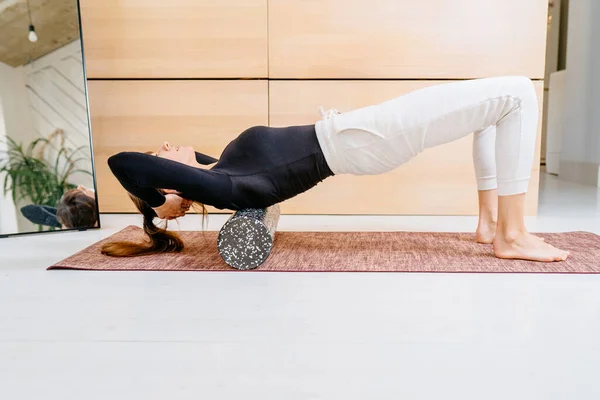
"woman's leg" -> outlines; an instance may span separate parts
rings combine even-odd
[[[535,142],[537,131],[538,110],[537,99],[532,83],[514,91],[519,101],[516,106],[496,123],[496,142],[495,151],[498,186],[498,219],[495,237],[493,242],[495,255],[500,258],[521,259],[536,261],[561,261],[567,258],[568,252],[556,248],[527,232],[524,221],[525,211],[525,201],[535,149]]]
[[[496,123],[486,128],[475,130],[473,154],[478,187],[479,207],[479,222],[476,237],[481,243],[493,243],[495,255],[500,258],[523,259],[537,261],[563,261],[569,254],[546,243],[541,239],[527,232],[524,221],[526,192],[528,188],[535,149],[535,142],[537,131],[538,110],[537,99],[534,88],[529,80],[516,78],[508,85],[515,85],[507,92],[509,111],[501,113]],[[489,112],[487,104],[483,109]]]
[[[483,244],[492,244],[496,233],[498,209],[498,197],[496,188],[491,190],[478,190],[478,202],[479,206],[478,221],[476,232],[476,242]]]
[[[495,152],[496,140],[496,126],[492,125],[486,129],[474,132],[473,145],[473,161],[477,183],[479,212],[478,215],[478,224],[476,232],[476,241],[483,244],[492,244],[496,235],[498,212],[498,200],[497,181]],[[544,238],[535,237],[544,242]]]
[[[492,244],[495,236],[498,210],[498,201],[495,150],[496,132],[496,126],[492,125],[486,129],[474,132],[473,145],[473,161],[477,183],[478,195],[479,213],[478,224],[476,232],[476,238],[477,242],[485,244]]]
[[[480,214],[478,232],[478,239],[483,242],[493,242],[495,255],[500,258],[523,259],[537,261],[561,261],[567,258],[568,253],[552,246],[527,232],[524,221],[525,199],[529,183],[535,148],[538,114],[537,99],[534,88],[529,79],[518,79],[506,83],[512,86],[506,93],[508,112],[503,112],[497,115],[497,120],[492,126],[475,130],[474,143],[474,162],[479,193]],[[482,109],[485,113],[491,112],[487,103]],[[497,208],[497,224],[494,230],[494,215]],[[497,193],[497,202],[493,199]]]
[[[543,242],[526,232],[524,224],[524,202],[533,163],[537,130],[538,110],[536,93],[530,79],[523,77],[500,77],[465,81],[438,85],[419,90],[386,102],[333,116],[316,123],[317,135],[327,161],[335,174],[377,174],[389,171],[404,163],[425,149],[457,140],[475,132],[482,133],[492,126],[496,129],[494,152],[497,175],[497,186],[499,214],[494,246],[496,255],[503,258],[519,258],[543,261],[565,259],[566,253]],[[487,193],[484,200],[490,198],[493,194]],[[494,208],[491,201],[489,207]]]

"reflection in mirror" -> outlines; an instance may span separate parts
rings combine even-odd
[[[78,0],[0,0],[0,100],[0,235],[7,235],[67,229],[84,229],[98,227],[98,213],[89,125],[86,88],[79,23]]]

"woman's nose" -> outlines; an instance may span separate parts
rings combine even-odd
[[[165,141],[163,144],[164,149],[167,151],[171,150],[170,149],[170,147],[169,143]]]

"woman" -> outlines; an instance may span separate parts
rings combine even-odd
[[[80,184],[76,189],[72,189],[64,193],[57,206],[57,210],[56,214],[58,222],[60,223],[62,228],[80,228],[78,229],[98,227],[98,214],[95,195],[95,191]]]
[[[537,131],[538,109],[536,94],[532,82],[526,77],[498,77],[447,83],[418,90],[392,100],[344,113],[330,110],[314,125],[274,128],[258,126],[246,130],[225,148],[219,160],[196,152],[191,147],[174,147],[165,142],[154,154],[125,152],[112,156],[108,161],[111,170],[131,196],[144,218],[144,228],[150,239],[150,244],[116,243],[105,245],[103,252],[110,255],[125,256],[182,250],[183,245],[177,236],[155,226],[151,220],[155,217],[170,219],[183,216],[193,202],[210,205],[220,209],[262,208],[278,203],[304,192],[330,176],[343,174],[364,175],[380,174],[393,170],[426,149],[459,139],[474,132],[473,154],[479,194],[479,224],[475,235],[480,243],[493,243],[494,254],[499,258],[522,259],[547,262],[565,260],[568,253],[556,248],[527,232],[524,223],[524,204],[533,162]]]

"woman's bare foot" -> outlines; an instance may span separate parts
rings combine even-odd
[[[496,257],[504,259],[518,259],[543,262],[564,261],[568,256],[568,252],[559,249],[545,242],[540,238],[530,234],[524,230],[520,232],[498,233],[493,242],[494,253]]]
[[[496,222],[488,220],[480,219],[478,225],[476,232],[476,239],[477,243],[484,244],[492,244],[494,240],[496,233]],[[544,242],[545,240],[544,238],[531,234],[531,236],[539,241]]]
[[[497,195],[497,190],[493,189],[494,190],[478,191],[479,215],[478,226],[476,232],[476,241],[481,244],[493,244],[498,225],[496,221],[499,214],[499,198]],[[506,227],[506,221],[510,221],[511,228],[505,228],[515,231],[520,231],[521,226],[524,229],[522,212],[524,212],[524,195],[504,197],[502,200],[502,211],[501,213],[504,218],[504,224]],[[532,235],[528,236],[544,243],[544,238]],[[516,212],[517,216],[511,215]],[[516,220],[517,225],[514,225]]]

